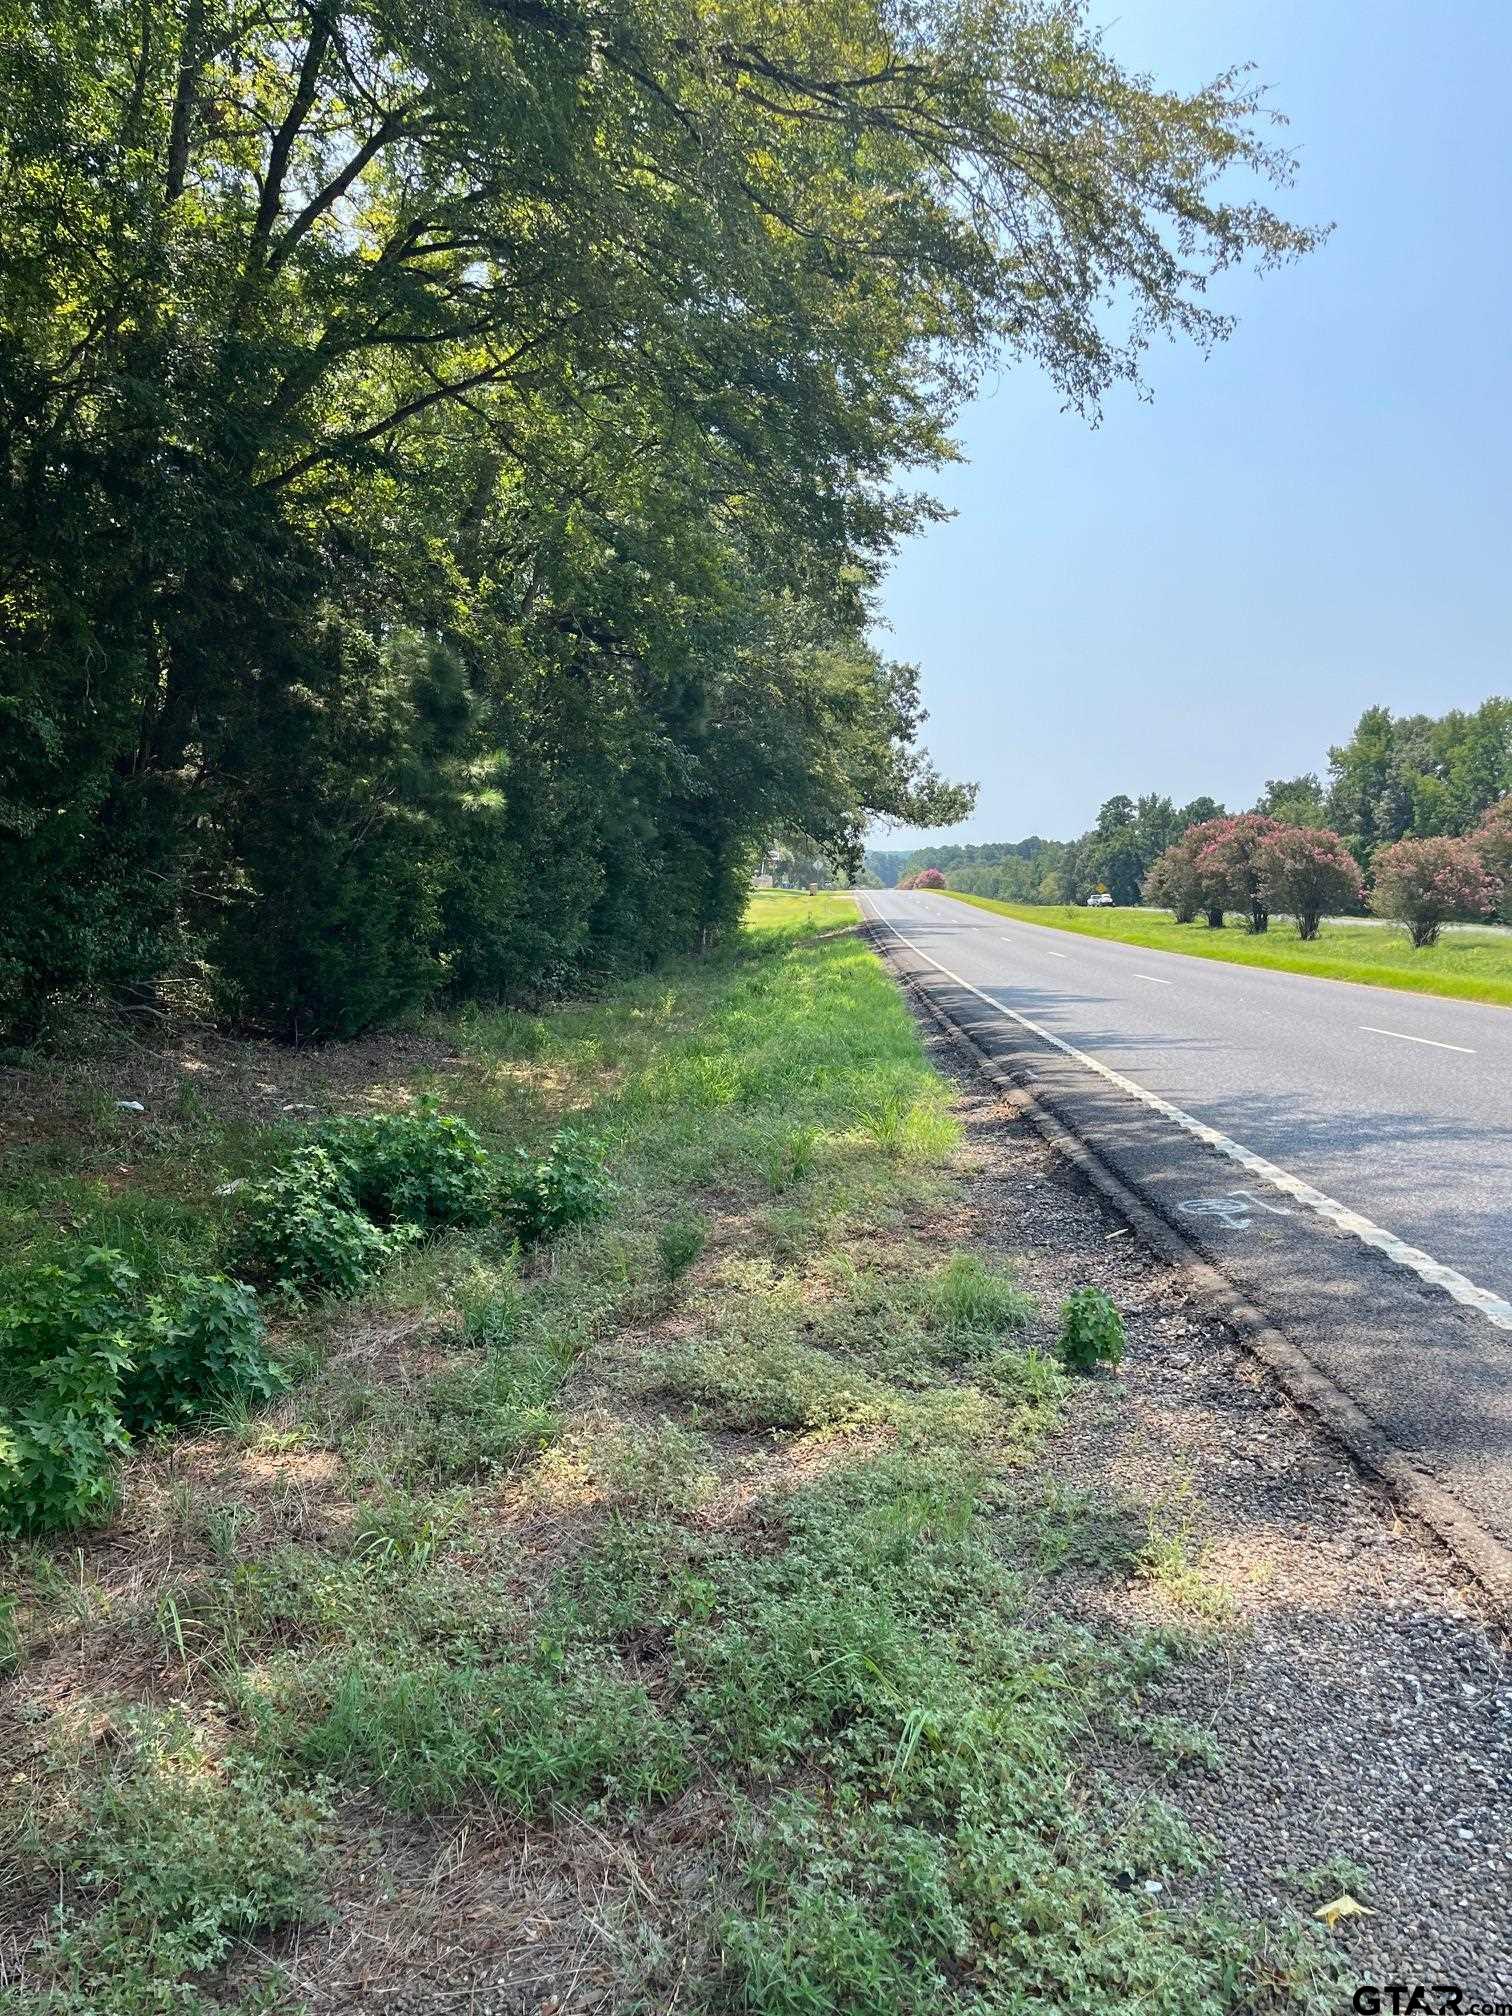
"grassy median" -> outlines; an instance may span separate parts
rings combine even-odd
[[[1278,919],[1265,934],[1250,935],[1235,916],[1223,930],[1210,930],[1202,921],[1180,926],[1168,914],[1141,908],[1020,905],[954,891],[944,891],[960,902],[1049,928],[1193,956],[1399,990],[1512,1006],[1512,931],[1447,929],[1433,948],[1414,949],[1404,932],[1380,923],[1324,923],[1319,939],[1304,942],[1289,923]]]
[[[1143,1682],[1199,1649],[1188,1625],[1108,1641],[1027,1621],[1023,1595],[1056,1517],[1032,1482],[1066,1375],[1022,1341],[1029,1306],[1011,1274],[962,1237],[951,1098],[844,898],[762,896],[732,947],[554,1013],[473,1015],[355,1051],[177,1057],[193,1098],[173,1098],[170,1053],[20,1064],[11,1091],[49,1122],[10,1185],[7,1264],[107,1237],[128,1242],[140,1267],[213,1263],[233,1234],[238,1182],[287,1148],[311,1112],[392,1110],[434,1093],[498,1148],[541,1141],[566,1118],[599,1144],[616,1187],[609,1211],[525,1255],[496,1225],[446,1231],[400,1254],[361,1297],[288,1311],[273,1339],[293,1383],[281,1399],[136,1448],[107,1525],[10,1547],[0,1844],[0,1977],[16,2016],[345,2008],[381,1989],[417,2006],[742,2010],[777,2015],[1154,2008],[1178,2016],[1329,2004],[1308,1937],[1179,1900],[1207,1853],[1173,1807],[1104,1776],[1119,1746],[1171,1741],[1140,1715]],[[165,1112],[123,1113],[107,1095],[135,1066]],[[247,1106],[268,1085],[276,1118]]]

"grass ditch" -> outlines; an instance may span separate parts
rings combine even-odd
[[[552,1014],[476,1014],[393,1045],[358,1093],[302,1085],[315,1109],[404,1112],[434,1094],[493,1152],[537,1156],[564,1126],[601,1142],[615,1186],[609,1209],[528,1250],[498,1215],[407,1239],[352,1298],[292,1306],[269,1331],[288,1389],[135,1448],[109,1526],[6,1550],[10,1667],[0,1733],[13,1764],[0,1788],[0,1975],[17,2016],[350,2007],[353,1943],[364,1941],[366,1976],[439,2010],[484,1983],[495,2000],[592,1987],[598,2008],[738,2009],[766,2015],[1160,2008],[1177,2016],[1332,2006],[1326,1966],[1304,1928],[1241,1923],[1202,1876],[1208,1852],[1170,1801],[1121,1793],[1101,1771],[1112,1745],[1139,1742],[1181,1771],[1216,1765],[1191,1732],[1141,1711],[1141,1688],[1203,1643],[1190,1618],[1128,1639],[1031,1622],[1026,1587],[1086,1540],[1082,1511],[1047,1495],[1037,1468],[1069,1374],[1025,1338],[1034,1310],[1012,1277],[963,1238],[950,1097],[844,899],[764,896],[727,950]],[[52,1253],[131,1224],[143,1272],[210,1266],[236,1236],[217,1194],[287,1158],[296,1123],[250,1129],[204,1101],[167,1142],[136,1134],[124,1181],[104,1184],[93,1128],[55,1129],[45,1167],[21,1167],[0,1223]],[[573,1870],[552,1908],[553,1935],[507,1927],[528,1866]],[[1122,1548],[1120,1573],[1175,1577],[1172,1534]],[[119,1128],[92,1089],[87,1107],[118,1154]]]
[[[1276,920],[1265,934],[1249,935],[1234,918],[1224,930],[1210,930],[1200,921],[1181,926],[1168,915],[1139,908],[1022,905],[945,889],[955,901],[1051,929],[1228,963],[1295,972],[1378,987],[1512,1006],[1512,932],[1470,929],[1446,931],[1435,946],[1415,950],[1402,929],[1370,923],[1325,923],[1317,940],[1303,941],[1284,920]]]

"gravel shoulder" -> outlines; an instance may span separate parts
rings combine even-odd
[[[1182,1767],[1173,1782],[1156,1759],[1109,1758],[1111,1775],[1158,1789],[1219,1846],[1214,1873],[1233,1901],[1262,1918],[1322,1902],[1350,1887],[1371,1913],[1341,1921],[1333,1936],[1360,1981],[1454,1982],[1482,2000],[1512,1999],[1512,1678],[1503,1641],[1453,1561],[1295,1407],[1203,1306],[1180,1269],[1150,1252],[1032,1125],[991,1091],[969,1058],[919,1012],[932,1061],[957,1085],[970,1162],[973,1230],[1008,1259],[1047,1313],[1083,1282],[1105,1288],[1126,1315],[1130,1350],[1121,1377],[1083,1384],[1045,1457],[1044,1503],[1076,1510],[1085,1542],[1041,1579],[1033,1603],[1100,1633],[1168,1623],[1185,1609],[1209,1648],[1154,1684],[1147,1705],[1212,1738],[1217,1768]],[[1154,1543],[1167,1573],[1130,1572],[1130,1549]]]

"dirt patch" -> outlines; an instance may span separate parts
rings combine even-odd
[[[472,2016],[589,2016],[626,2007],[626,1993],[655,1980],[681,1980],[693,1964],[702,1895],[712,1872],[712,1847],[732,1823],[726,1803],[697,1789],[643,1825],[613,1838],[579,1817],[563,1815],[549,1828],[479,1809],[462,1818],[406,1820],[357,1807],[346,1812],[337,1860],[345,1875],[329,1901],[328,1921],[274,1947],[290,1991],[313,2016],[359,2008],[393,2016],[437,2016],[460,2009]]]
[[[128,1125],[146,1127],[178,1112],[184,1100],[221,1125],[261,1125],[314,1118],[329,1112],[383,1110],[412,1101],[414,1079],[457,1069],[461,1061],[450,1038],[423,1033],[386,1033],[322,1045],[291,1046],[192,1029],[155,1044],[118,1035],[92,1042],[78,1053],[0,1068],[0,1144],[62,1145],[94,1132],[100,1114],[120,1114]],[[141,1102],[139,1113],[120,1102]]]

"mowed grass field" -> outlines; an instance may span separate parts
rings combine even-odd
[[[1377,923],[1324,923],[1318,940],[1302,941],[1288,920],[1273,920],[1267,933],[1252,936],[1234,915],[1223,930],[1211,930],[1201,921],[1181,926],[1165,913],[1138,908],[1022,905],[946,890],[958,902],[1058,930],[1231,963],[1285,970],[1399,990],[1440,995],[1512,1006],[1512,931],[1445,929],[1437,946],[1417,951],[1402,930]]]
[[[102,1525],[0,1547],[0,1999],[11,2016],[170,2016],[390,2008],[740,2011],[752,2016],[1010,2016],[1029,2007],[1211,2015],[1335,2006],[1318,1940],[1290,1915],[1264,1926],[1239,1920],[1202,1877],[1211,1853],[1170,1800],[1120,1784],[1118,1756],[1162,1759],[1162,1772],[1217,1768],[1210,1734],[1144,1708],[1146,1688],[1180,1660],[1217,1656],[1222,1615],[1127,1536],[1097,1541],[1108,1573],[1171,1589],[1169,1617],[1131,1634],[1048,1622],[1025,1599],[1059,1561],[1092,1559],[1081,1494],[1049,1493],[1040,1469],[1068,1376],[1026,1337],[1035,1305],[970,1235],[953,1101],[845,897],[760,896],[734,942],[584,1002],[537,1013],[482,1012],[323,1052],[212,1042],[13,1062],[7,1082],[16,1132],[0,1270],[112,1240],[145,1274],[232,1254],[237,1189],[325,1112],[395,1110],[432,1093],[502,1152],[571,1121],[599,1144],[615,1187],[606,1212],[523,1254],[498,1224],[452,1228],[402,1252],[360,1296],[286,1310],[274,1327],[290,1390],[132,1449]]]

